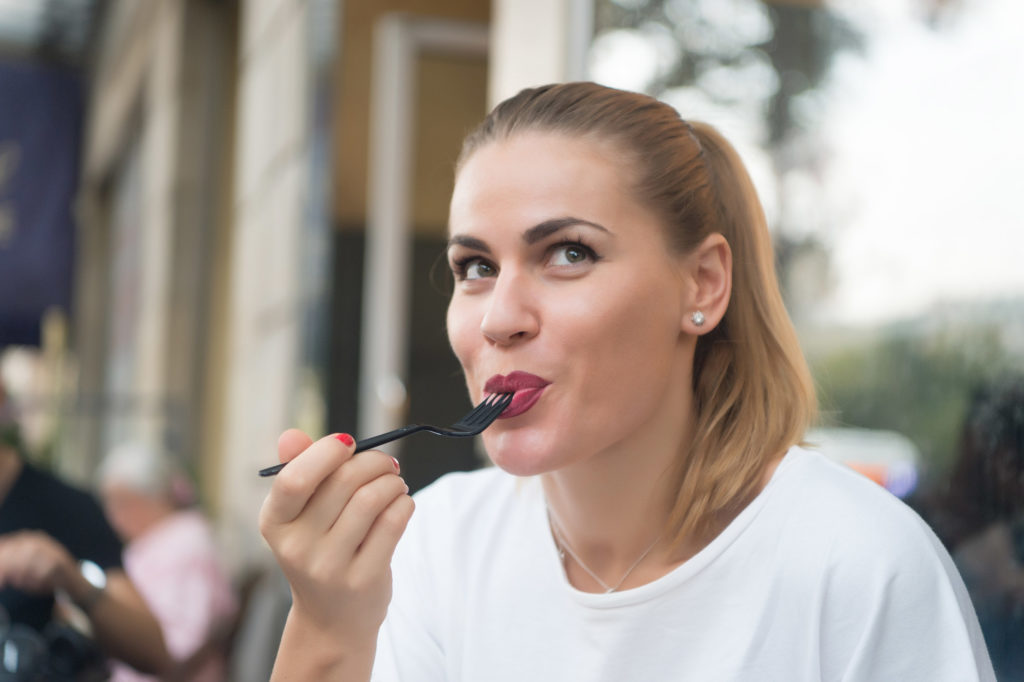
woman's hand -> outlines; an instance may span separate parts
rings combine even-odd
[[[276,478],[260,512],[260,529],[290,583],[293,601],[278,660],[289,659],[288,669],[313,662],[306,654],[361,658],[368,652],[371,664],[377,635],[391,597],[390,559],[413,511],[413,503],[393,457],[372,450],[353,456],[354,442],[345,434],[325,437],[315,442],[297,429],[282,433],[278,443],[279,460],[290,462]]]

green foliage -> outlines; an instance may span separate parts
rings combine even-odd
[[[919,447],[929,475],[945,472],[955,456],[964,417],[972,391],[1007,369],[1011,361],[1003,346],[997,329],[990,328],[966,334],[932,334],[889,331],[873,338],[812,357],[811,365],[819,389],[824,423],[828,425],[894,430],[908,436]]]

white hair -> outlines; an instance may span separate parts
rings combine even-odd
[[[168,498],[180,505],[190,502],[191,485],[184,473],[173,461],[167,452],[140,442],[131,442],[116,446],[105,457],[97,473],[97,477],[100,487],[115,484],[120,485],[149,496]]]

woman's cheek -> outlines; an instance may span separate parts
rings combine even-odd
[[[470,354],[472,327],[465,309],[466,307],[464,303],[453,300],[448,309],[446,324],[450,345],[463,370],[468,373],[471,368],[468,364],[468,359]]]

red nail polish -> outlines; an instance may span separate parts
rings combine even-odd
[[[340,433],[333,436],[342,443],[347,446],[351,446],[354,444],[354,440],[350,434],[344,433]]]
[[[397,459],[393,457],[392,458],[392,459],[396,473],[400,473],[400,465]]]

